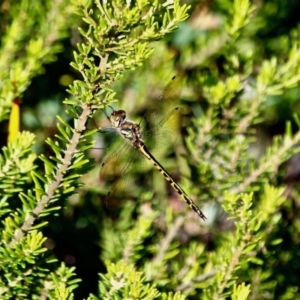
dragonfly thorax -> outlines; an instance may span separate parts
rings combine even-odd
[[[136,123],[128,120],[128,121],[123,122],[122,126],[121,124],[120,132],[123,137],[128,140],[132,143],[134,147],[139,148],[143,146],[144,145],[142,132],[141,132],[139,124]]]

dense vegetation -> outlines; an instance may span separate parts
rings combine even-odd
[[[299,299],[299,196],[297,186],[299,175],[298,147],[300,139],[299,123],[300,39],[297,13],[300,7],[297,1],[256,1],[254,6],[249,0],[220,1],[102,1],[98,0],[16,1],[4,0],[0,7],[0,118],[2,122],[2,151],[0,159],[0,214],[1,220],[0,241],[0,299],[273,299]],[[99,176],[101,161],[119,145],[112,134],[103,129],[109,125],[103,109],[123,109],[137,122],[176,73],[182,78],[181,105],[185,109],[180,136],[168,151],[157,151],[158,159],[203,211],[208,220],[204,222],[189,208],[165,182],[155,168],[135,167],[134,179],[120,200],[107,195],[107,186]],[[19,133],[17,108],[21,101],[21,129]],[[163,148],[170,139],[166,136],[157,139]]]

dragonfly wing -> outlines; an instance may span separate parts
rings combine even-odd
[[[160,121],[159,116],[163,116],[168,114],[173,108],[177,106],[181,91],[182,87],[182,78],[178,76],[174,76],[165,88],[161,95],[152,103],[142,119],[140,123],[141,128],[145,130],[150,129],[146,127],[149,126],[153,127],[159,124]]]
[[[162,119],[153,127],[145,132],[144,135],[145,144],[147,145],[149,150],[157,159],[166,155],[172,146],[174,147],[179,135],[181,124],[182,108],[177,107],[174,108]]]
[[[123,140],[122,144],[119,144],[116,150],[106,158],[102,164],[100,172],[100,179],[106,182],[109,186],[109,196],[115,196],[118,198],[123,198],[127,194],[133,190],[136,185],[134,180],[137,178],[135,173],[143,171],[147,165],[147,161],[140,152],[139,150],[135,149],[131,143],[127,140]]]
[[[100,173],[100,179],[106,182],[113,182],[121,174],[123,166],[122,168],[122,161],[127,155],[130,146],[124,139],[121,144],[120,142],[117,148],[117,149],[112,152],[102,163]]]

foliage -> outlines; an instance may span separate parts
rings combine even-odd
[[[298,116],[288,121],[281,135],[273,137],[264,146],[260,154],[256,154],[264,139],[259,133],[268,117],[275,114],[275,103],[280,100],[293,103],[293,93],[299,92],[300,34],[298,27],[271,38],[262,37],[268,25],[268,19],[274,5],[266,1],[262,7],[255,7],[248,0],[218,1],[212,6],[204,2],[199,6],[181,4],[177,1],[120,1],[80,0],[71,2],[64,0],[39,3],[22,0],[21,4],[12,2],[9,11],[2,6],[1,17],[0,84],[0,120],[6,120],[15,99],[21,99],[31,82],[62,50],[62,39],[70,36],[72,27],[79,27],[80,36],[71,66],[77,71],[77,78],[67,87],[70,97],[63,102],[67,107],[66,115],[59,113],[56,136],[44,138],[53,154],[36,155],[34,147],[36,136],[28,131],[21,132],[3,147],[0,159],[0,214],[1,218],[0,249],[0,299],[75,299],[143,299],[294,299],[298,297],[297,266],[292,266],[299,256],[297,228],[298,195],[289,176],[282,176],[282,165],[297,153],[300,136]],[[187,113],[191,122],[184,122],[186,137],[177,144],[173,157],[163,157],[163,164],[173,175],[182,174],[180,185],[200,204],[208,220],[204,223],[173,196],[168,194],[159,172],[146,170],[153,187],[139,194],[125,195],[123,203],[106,202],[103,187],[97,178],[98,170],[89,156],[96,140],[102,144],[105,139],[98,129],[89,129],[88,120],[100,110],[115,105],[117,95],[124,95],[118,104],[134,117],[139,115],[138,107],[148,106],[141,99],[157,97],[167,81],[175,72],[188,77],[181,96],[195,114]],[[72,240],[90,267],[87,273],[100,272],[97,285],[89,285],[90,280],[77,269],[70,267],[81,255],[65,255],[65,264],[54,248],[62,229],[55,240],[53,231],[69,226],[76,228]],[[82,228],[93,227],[94,236],[79,237]],[[98,256],[92,255],[91,247],[97,243],[101,250]],[[143,178],[146,171],[142,169],[138,177]],[[287,264],[295,268],[281,270]]]

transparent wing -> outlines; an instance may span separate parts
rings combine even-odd
[[[171,148],[173,148],[177,141],[180,132],[182,112],[182,108],[177,108],[173,109],[162,119],[152,128],[148,130],[144,133],[144,140],[147,147],[154,157],[157,159],[164,156],[168,153]]]
[[[122,166],[121,162],[126,159],[126,158],[130,152],[129,153],[130,147],[131,145],[124,140],[118,145],[118,146],[116,150],[112,151],[112,152],[103,162],[101,166],[100,175],[100,179],[108,183],[113,182],[120,176],[123,170],[124,166]]]
[[[167,115],[177,105],[179,100],[182,87],[182,78],[178,76],[174,76],[165,88],[161,95],[153,102],[143,117],[140,123],[140,127],[141,127],[143,131],[149,130],[150,128],[155,127],[162,121],[161,118]]]
[[[149,168],[149,165],[141,153],[127,140],[123,140],[123,142],[119,145],[115,151],[106,158],[102,164],[100,172],[100,179],[106,182],[109,186],[109,196],[115,196],[118,198],[122,198],[131,191],[136,190],[136,184],[135,179],[138,178],[136,174],[143,172],[147,168]]]

